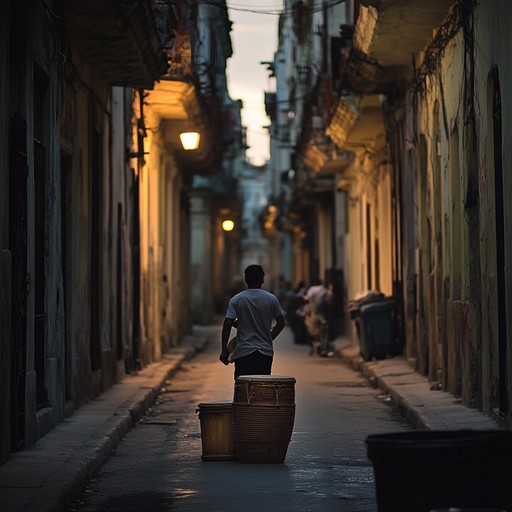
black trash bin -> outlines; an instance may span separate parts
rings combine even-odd
[[[393,319],[392,314],[395,303],[394,298],[382,298],[382,299],[360,306],[359,320],[360,324],[359,332],[360,336],[361,354],[365,360],[370,360],[374,357],[378,359],[383,359],[388,355],[392,355],[392,343],[394,339]]]
[[[367,454],[373,465],[378,512],[426,512],[436,509],[450,508],[471,509],[496,509],[512,511],[512,432],[498,430],[458,430],[454,431],[418,431],[371,435],[366,438]]]
[[[368,291],[358,293],[356,297],[348,303],[348,309],[351,317],[355,322],[360,344],[362,357],[367,361],[373,358],[381,359],[388,355],[397,355],[401,353],[402,349],[400,344],[395,341],[393,313],[395,304],[395,300],[391,297],[387,297],[382,293],[378,291]]]
[[[360,309],[363,305],[382,300],[386,297],[382,292],[374,290],[368,290],[357,293],[354,298],[348,301],[348,309],[350,313],[350,317],[353,319],[356,319],[360,313]]]
[[[355,321],[356,328],[359,340],[361,336],[361,327],[360,323],[361,307],[368,304],[384,299],[384,294],[380,292],[371,290],[368,290],[364,292],[359,292],[354,299],[348,301],[348,310],[351,319]]]

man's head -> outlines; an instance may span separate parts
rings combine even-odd
[[[245,276],[245,280],[248,286],[261,286],[264,281],[264,273],[263,268],[259,265],[249,265],[244,272]]]

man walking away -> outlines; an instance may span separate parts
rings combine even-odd
[[[273,359],[273,341],[285,327],[284,312],[276,296],[261,288],[264,281],[264,271],[260,265],[250,265],[245,270],[245,280],[248,288],[230,299],[222,330],[222,349],[219,359],[224,365],[229,365],[229,355],[227,347],[232,327],[236,319],[236,326],[238,330],[236,346],[232,355],[235,366],[235,379],[242,375],[270,375]],[[272,329],[272,323],[275,318],[276,323]]]

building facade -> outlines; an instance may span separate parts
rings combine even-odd
[[[288,171],[294,176],[287,205],[289,216],[303,212],[292,232],[295,243],[325,208],[327,220],[320,229],[332,244],[316,242],[318,263],[308,265],[313,273],[331,258],[342,271],[345,300],[371,288],[396,298],[393,336],[402,343],[405,356],[420,374],[428,376],[435,387],[451,392],[469,406],[481,408],[509,428],[511,423],[511,330],[508,312],[511,303],[510,242],[511,225],[510,202],[512,184],[507,173],[509,129],[506,94],[511,76],[506,54],[511,45],[507,27],[512,11],[507,2],[439,1],[424,3],[365,0],[325,6],[318,11],[314,2],[290,2],[280,24],[280,52],[301,45],[300,23],[306,23],[310,34],[317,34],[314,19],[344,18],[322,49],[317,79],[309,79],[311,94],[287,118],[303,117],[291,137],[293,157]],[[281,61],[275,60],[277,97],[293,93],[290,84],[299,78],[302,66],[284,71],[284,79],[280,78]],[[319,177],[332,172],[335,184],[326,197],[318,195]],[[346,333],[358,342],[352,322],[345,321]],[[316,127],[320,127],[321,144],[311,145]],[[293,266],[303,265],[299,251],[293,257]],[[276,113],[274,131],[281,126]]]
[[[0,428],[0,463],[7,461],[10,453],[30,445],[83,404],[122,380],[124,375],[158,360],[169,347],[176,345],[189,330],[192,322],[190,303],[190,190],[194,174],[218,172],[227,142],[216,121],[226,101],[225,89],[216,87],[231,51],[229,41],[230,22],[225,15],[220,17],[213,33],[203,13],[188,2],[21,1],[7,3],[0,18],[0,133],[0,332],[0,387],[2,394]],[[199,150],[188,155],[178,145],[180,133],[192,125],[203,135]],[[218,51],[201,57],[200,39],[208,33]],[[202,73],[207,58],[215,59],[215,75]],[[225,2],[208,3],[225,14]]]

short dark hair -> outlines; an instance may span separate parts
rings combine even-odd
[[[254,264],[247,267],[244,272],[247,285],[259,285],[263,283],[265,274],[261,265],[256,265]]]

